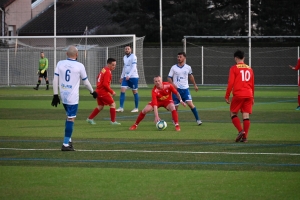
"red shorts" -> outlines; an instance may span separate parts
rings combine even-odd
[[[158,100],[157,105],[158,109],[160,107],[168,108],[166,107],[171,103],[175,104],[174,103],[173,100],[170,100],[166,101],[159,101]],[[150,105],[153,107],[155,106],[153,104],[152,101],[147,104]]]
[[[111,95],[107,95],[103,96],[99,96],[97,97],[97,101],[98,105],[104,106],[105,105],[112,105],[110,104],[114,103],[114,101]]]
[[[247,113],[251,114],[252,112],[253,101],[253,97],[244,98],[242,97],[236,97],[234,96],[231,101],[230,107],[230,111],[236,113],[240,111],[243,113]]]

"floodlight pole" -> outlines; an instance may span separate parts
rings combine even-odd
[[[159,2],[160,21],[160,75],[163,81],[163,72],[162,67],[163,69],[163,56],[162,58],[163,54],[162,39],[162,27],[163,29],[162,24],[162,4],[161,0]]]
[[[56,36],[56,0],[54,0],[54,36]],[[55,71],[56,63],[56,37],[54,37],[54,69]]]
[[[249,18],[248,26],[249,28],[248,33],[249,39],[248,37],[249,43],[249,66],[251,66],[251,0],[248,0],[249,14],[247,15],[249,15],[248,19]]]

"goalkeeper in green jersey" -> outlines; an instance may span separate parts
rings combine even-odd
[[[45,57],[44,52],[41,52],[40,55],[41,59],[40,57],[39,64],[39,70],[37,72],[38,76],[39,76],[37,85],[32,89],[38,90],[41,83],[42,78],[44,78],[46,82],[46,90],[49,90],[49,83],[47,75],[48,63],[48,59]]]

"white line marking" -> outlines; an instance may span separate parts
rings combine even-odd
[[[118,150],[95,150],[79,149],[75,149],[76,151],[87,152],[124,152],[143,153],[168,153],[187,154],[219,154],[238,155],[275,155],[296,156],[300,156],[300,153],[265,153],[257,152],[259,153],[251,152],[207,152],[187,151],[161,151],[141,150],[128,150],[124,149]],[[0,150],[7,150],[26,151],[57,151],[61,149],[31,149],[13,148],[0,148]]]

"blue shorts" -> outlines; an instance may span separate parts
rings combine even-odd
[[[133,90],[137,90],[138,88],[138,82],[139,78],[129,78],[129,80],[126,80],[126,77],[124,77],[122,83],[121,82],[121,87],[125,87],[128,88],[128,87],[132,89]]]
[[[67,117],[70,118],[76,118],[76,116],[78,108],[78,104],[72,105],[63,104],[64,108],[66,112]]]
[[[180,89],[178,88],[177,90],[179,93],[183,101],[184,102],[188,101],[192,101],[192,97],[191,97],[189,89]],[[176,106],[180,104],[180,103],[179,99],[178,99],[176,94],[172,94],[172,96],[174,103]]]

